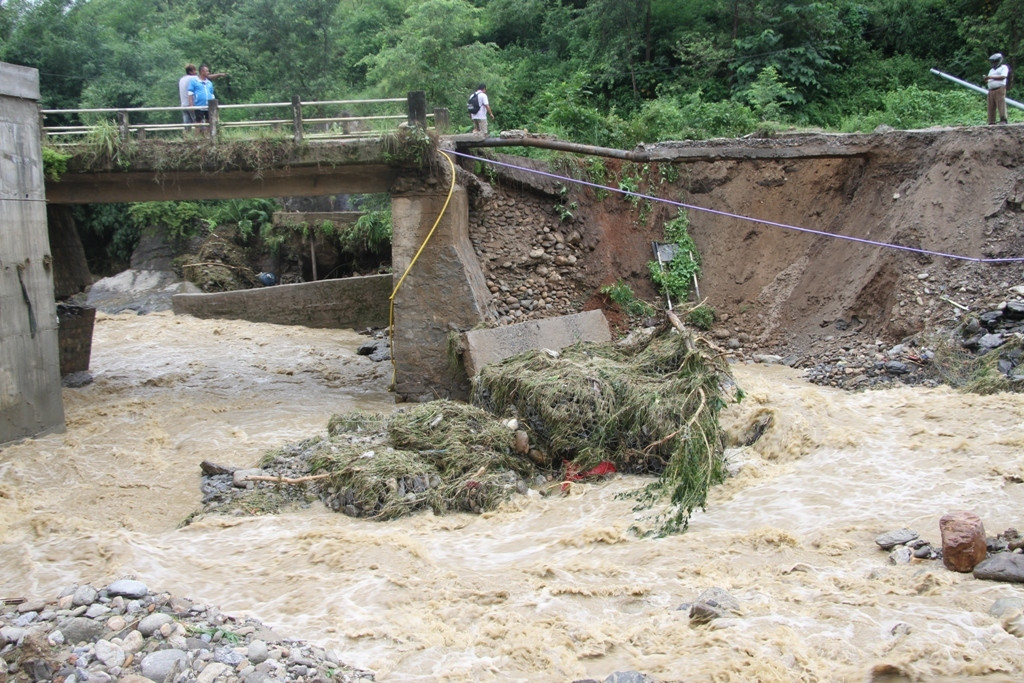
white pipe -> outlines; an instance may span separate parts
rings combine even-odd
[[[982,94],[987,95],[988,91],[986,89],[933,68],[929,72],[944,78]],[[1006,103],[1019,109],[1024,110],[1024,104],[1006,97]]]

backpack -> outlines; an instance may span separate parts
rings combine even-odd
[[[478,96],[479,92],[474,92],[469,98],[467,104],[468,113],[471,115],[476,114],[480,109],[479,99]]]

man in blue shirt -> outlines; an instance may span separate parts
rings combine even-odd
[[[189,106],[195,106],[194,117],[196,123],[209,123],[209,101],[215,99],[213,82],[210,78],[208,65],[202,65],[199,70],[199,75],[190,82],[188,87],[189,97]]]

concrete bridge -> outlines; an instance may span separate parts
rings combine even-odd
[[[465,396],[469,385],[465,369],[451,366],[449,350],[461,333],[492,317],[492,299],[468,232],[467,175],[444,150],[475,147],[536,146],[643,162],[694,159],[761,159],[818,156],[829,158],[867,154],[871,141],[836,146],[827,139],[791,147],[754,140],[668,145],[650,149],[610,150],[524,135],[481,139],[468,136],[444,136],[418,125],[426,117],[409,115],[414,122],[385,137],[336,139],[244,140],[189,138],[172,141],[156,139],[73,158],[61,180],[44,180],[36,70],[0,63],[0,218],[4,227],[0,241],[0,443],[63,427],[57,324],[54,302],[55,285],[72,266],[57,267],[53,231],[75,229],[48,224],[46,209],[80,203],[241,198],[387,192],[391,197],[393,226],[392,261],[394,278],[382,286],[391,292],[395,391],[399,399],[414,400]]]
[[[392,261],[395,281],[392,335],[396,393],[401,401],[467,396],[468,380],[464,369],[450,367],[448,350],[452,333],[472,328],[484,319],[491,299],[468,235],[468,205],[465,187],[457,181],[458,167],[438,150],[437,132],[410,125],[383,137],[331,140],[278,141],[146,140],[102,155],[78,154],[69,160],[67,172],[58,179],[43,179],[36,70],[0,63],[0,182],[0,214],[6,229],[0,237],[0,341],[0,443],[63,427],[54,291],[55,265],[47,235],[59,227],[47,224],[47,207],[85,203],[242,198],[367,193],[390,193],[392,206],[393,234]]]

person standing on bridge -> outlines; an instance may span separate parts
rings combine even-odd
[[[994,125],[996,121],[996,115],[998,112],[1000,124],[1007,124],[1006,89],[1009,77],[1009,66],[1003,63],[1003,55],[997,52],[989,57],[991,68],[985,78],[988,89],[987,109],[989,125]]]
[[[473,129],[474,133],[479,133],[486,136],[488,128],[488,116],[493,119],[493,114],[489,104],[489,100],[486,93],[486,84],[480,83],[474,95],[477,99],[477,110],[471,113],[471,118],[473,122]]]
[[[191,81],[188,86],[189,98],[188,106],[195,106],[194,119],[196,123],[209,123],[209,102],[215,98],[212,78],[222,76],[227,74],[215,74],[211,76],[209,68],[206,64],[200,66],[198,76]]]
[[[194,64],[189,63],[185,67],[185,75],[179,79],[179,92],[180,106],[185,107],[190,106],[189,95],[189,86],[192,80],[196,78],[197,71]],[[195,121],[192,111],[183,111],[182,114],[183,123],[187,125],[194,123]]]

